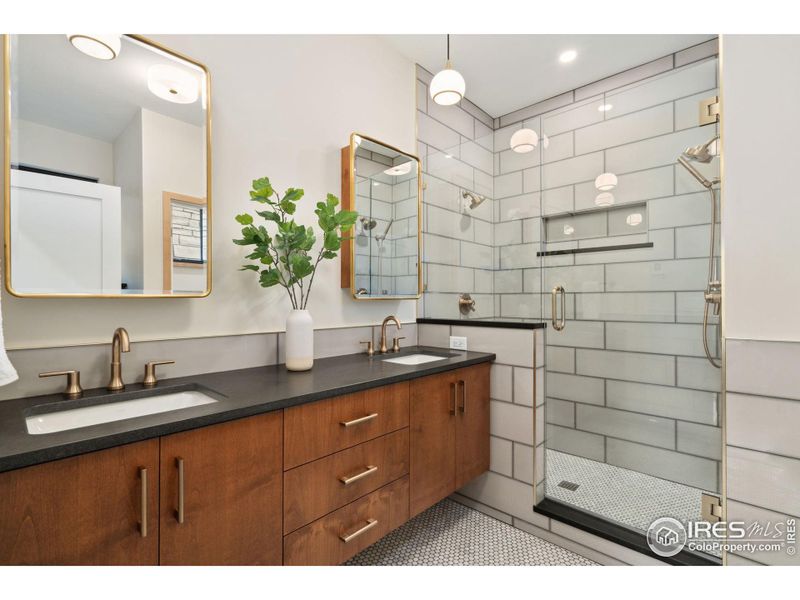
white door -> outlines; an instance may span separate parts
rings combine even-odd
[[[119,187],[24,171],[11,170],[10,228],[11,232],[11,288],[20,293],[43,293],[52,292],[81,294],[120,293],[121,283],[121,195]]]

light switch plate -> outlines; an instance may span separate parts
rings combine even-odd
[[[450,336],[450,348],[460,350],[467,351],[467,337],[457,336]]]

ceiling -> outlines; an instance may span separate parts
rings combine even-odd
[[[124,36],[118,58],[111,61],[98,60],[81,53],[72,46],[65,35],[15,35],[11,40],[12,113],[15,117],[112,143],[126,127],[139,109],[143,108],[196,125],[204,125],[206,113],[199,100],[191,104],[179,104],[163,100],[149,91],[147,83],[148,68],[154,64],[173,64],[194,73],[199,79],[202,75],[197,68]]]
[[[556,35],[451,35],[451,58],[454,66],[466,79],[466,97],[495,118],[535,103],[713,38],[714,34],[668,35],[582,35],[560,34]],[[383,38],[403,54],[434,74],[444,66],[446,54],[446,35],[388,35]],[[571,64],[561,64],[558,59],[561,53],[569,49],[577,50],[578,56]]]

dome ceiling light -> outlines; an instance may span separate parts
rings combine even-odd
[[[595,180],[595,185],[597,190],[604,192],[610,191],[616,187],[618,182],[617,176],[613,173],[601,173]]]
[[[113,60],[119,55],[121,47],[121,34],[65,34],[68,40],[76,49],[89,56],[101,60]]]
[[[515,132],[510,139],[510,146],[513,151],[519,153],[527,153],[533,151],[538,144],[539,139],[537,133],[533,130],[526,127]]]
[[[384,170],[384,173],[391,176],[399,176],[407,174],[411,171],[412,161],[407,161],[407,162],[394,166]]]
[[[595,201],[595,205],[600,207],[604,207],[609,206],[614,204],[614,196],[609,192],[602,192],[596,196]]]
[[[465,81],[462,75],[457,71],[453,69],[450,59],[450,36],[448,33],[447,38],[447,56],[445,68],[437,73],[433,78],[430,84],[429,91],[431,99],[438,104],[447,106],[456,104],[464,97],[465,91]]]

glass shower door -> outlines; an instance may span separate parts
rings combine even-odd
[[[708,261],[712,213],[710,195],[676,160],[687,147],[703,144],[716,134],[716,125],[700,127],[697,122],[697,99],[716,94],[717,59],[709,59],[575,102],[540,116],[541,162],[536,172],[540,185],[540,307],[547,326],[545,337],[545,497],[643,533],[657,517],[671,516],[683,522],[701,519],[701,498],[704,493],[719,496],[721,487],[720,372],[707,360],[703,346],[704,293],[708,283]],[[717,318],[712,315],[706,335],[711,355],[719,358]],[[718,176],[718,159],[696,165],[709,180]]]

